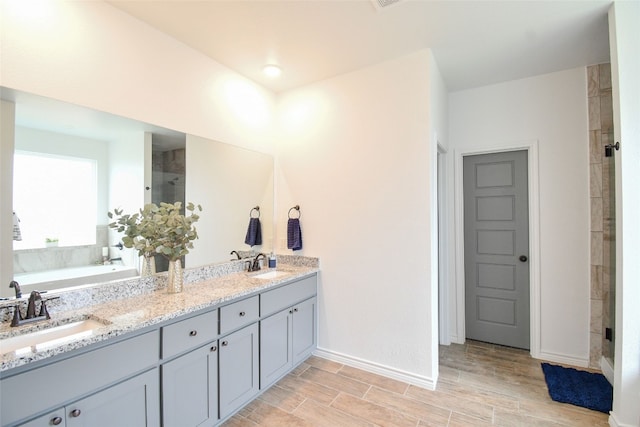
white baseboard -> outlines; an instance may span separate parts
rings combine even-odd
[[[612,410],[608,419],[609,425],[612,427],[636,427],[640,424],[628,424],[619,422],[614,412]]]
[[[347,355],[325,349],[317,348],[313,354],[317,356],[356,368],[360,369],[389,378],[405,382],[416,386],[430,390],[435,390],[436,380],[431,378],[418,375],[386,366]]]
[[[600,364],[601,370],[603,374],[607,379],[611,385],[613,385],[614,379],[614,369],[613,367],[605,357],[601,357]]]
[[[461,340],[458,338],[458,335],[451,335],[450,338],[451,343],[459,344],[463,344],[465,343],[465,339]]]
[[[571,356],[564,355],[555,353],[550,353],[542,351],[535,355],[532,354],[533,357],[547,361],[580,367],[585,367],[585,368],[589,366],[589,359],[578,358]]]

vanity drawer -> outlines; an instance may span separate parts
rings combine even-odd
[[[169,325],[162,328],[162,358],[165,359],[187,350],[207,343],[217,338],[218,320],[218,311],[214,310]]]
[[[236,302],[220,308],[220,334],[224,334],[249,324],[258,320],[259,316],[259,298],[256,294],[256,296]]]
[[[317,293],[317,278],[315,274],[314,275],[289,284],[270,291],[265,292],[261,295],[260,308],[260,312],[263,317],[279,311],[292,305],[316,295]]]

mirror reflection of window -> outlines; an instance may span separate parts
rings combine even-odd
[[[22,151],[16,151],[14,157],[14,181],[13,208],[20,220],[21,241],[14,241],[14,249],[32,249],[50,246],[71,246],[92,245],[96,243],[97,190],[97,164],[96,160]]]

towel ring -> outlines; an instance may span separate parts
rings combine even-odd
[[[298,211],[298,220],[301,216],[300,207],[299,205],[295,205],[295,206],[290,208],[288,212],[288,218],[292,220],[291,211],[294,210]]]
[[[250,218],[260,218],[260,208],[259,206],[255,206],[255,207],[251,209],[250,214]],[[253,212],[256,211],[257,211],[258,216],[257,217],[253,217]]]

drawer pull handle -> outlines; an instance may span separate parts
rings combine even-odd
[[[53,425],[60,425],[62,422],[62,418],[58,416],[52,418],[51,423]]]
[[[197,335],[197,330],[193,330],[189,332],[189,336],[193,336],[192,337]]]
[[[222,346],[228,346],[228,341],[223,341],[222,344]]]
[[[71,417],[79,417],[81,414],[81,410],[77,409],[75,409],[70,412]]]
[[[241,311],[239,314],[240,317],[244,317],[246,314],[246,312],[245,311]]]
[[[212,352],[218,351],[217,350],[217,345],[216,347],[215,345],[211,347],[210,350]]]

